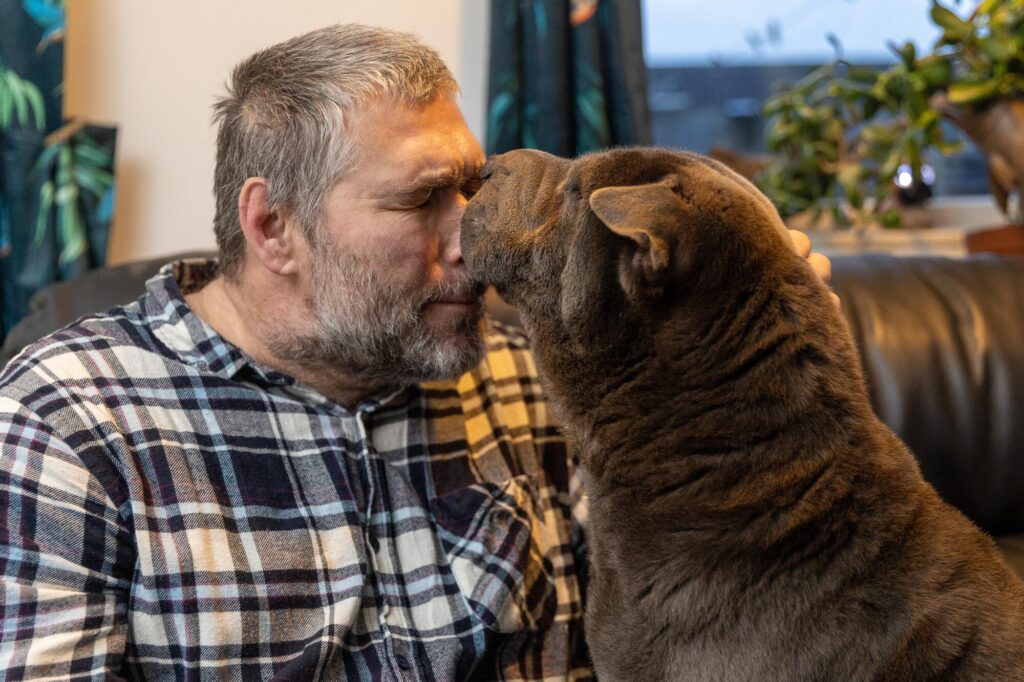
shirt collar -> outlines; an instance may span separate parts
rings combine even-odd
[[[191,259],[175,261],[164,265],[157,274],[146,282],[146,294],[140,302],[141,312],[156,337],[181,361],[227,378],[233,378],[250,360],[235,346],[227,341],[195,314],[185,301],[184,294],[201,288],[216,276],[218,262],[214,259]]]

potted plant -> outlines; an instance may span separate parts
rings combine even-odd
[[[902,205],[925,196],[926,155],[933,152],[949,154],[960,147],[943,136],[942,119],[952,121],[988,155],[994,197],[1012,220],[1020,212],[1024,183],[1024,0],[984,0],[964,19],[935,0],[929,16],[943,32],[929,53],[921,55],[912,43],[892,47],[899,61],[882,71],[855,66],[839,59],[816,70],[765,105],[769,122],[767,140],[774,159],[757,178],[761,188],[775,201],[785,218],[803,212],[812,224],[827,213],[838,226],[899,226],[903,221]],[[895,182],[898,175],[906,178],[901,187]]]
[[[951,82],[945,93],[935,96],[935,107],[957,125],[988,157],[990,191],[1006,216],[1009,224],[971,233],[967,238],[969,250],[1024,253],[1024,169],[1024,0],[984,0],[967,20],[962,20],[953,13],[937,4],[932,7],[932,18],[944,30],[935,48],[945,54],[953,66]]]

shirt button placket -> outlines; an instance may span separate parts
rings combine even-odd
[[[392,571],[391,558],[387,551],[388,543],[387,535],[382,539],[378,538],[370,522],[373,512],[373,496],[368,501],[366,516],[367,523],[364,533],[367,542],[373,553],[371,560],[377,580],[376,588],[381,596],[381,609],[379,613],[379,622],[386,644],[390,649],[397,679],[407,682],[412,682],[416,679],[409,656],[403,652],[404,646],[394,638],[388,621],[395,615],[391,611],[399,604],[392,604],[392,598],[379,582],[380,570]],[[363,463],[367,477],[374,492],[383,482],[376,479],[376,464],[373,460],[377,454],[363,419],[369,414],[360,410],[356,417],[360,441],[364,454]]]
[[[406,645],[402,643],[392,640],[392,659],[396,668],[395,672],[398,679],[404,682],[413,682],[418,678],[413,668],[413,658]]]

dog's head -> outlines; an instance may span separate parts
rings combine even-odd
[[[609,151],[569,160],[534,151],[520,150],[492,158],[484,168],[484,185],[467,207],[462,226],[462,250],[471,274],[495,286],[501,295],[520,310],[529,331],[583,344],[590,338],[606,347],[620,337],[623,342],[688,305],[698,311],[728,305],[724,299],[756,285],[766,268],[783,261],[790,267],[802,267],[775,208],[753,185],[718,162],[696,154],[660,149],[633,148]]]

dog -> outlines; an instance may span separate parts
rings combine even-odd
[[[518,309],[535,351],[544,386],[580,456],[588,484],[590,565],[584,630],[600,680],[1024,680],[1024,585],[1003,562],[992,540],[941,498],[922,478],[912,454],[872,412],[852,337],[827,287],[796,252],[774,207],[753,185],[720,163],[694,153],[631,147],[566,160],[526,149],[494,157],[484,166],[482,187],[465,208],[461,247],[468,270]]]

